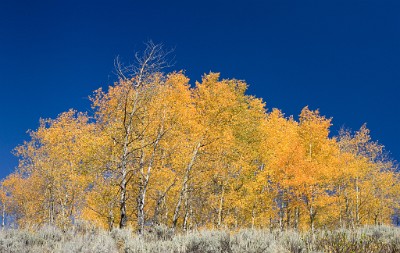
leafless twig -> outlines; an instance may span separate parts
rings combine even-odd
[[[140,86],[145,79],[149,77],[155,73],[159,73],[164,69],[172,66],[173,62],[167,58],[173,51],[173,49],[166,51],[163,44],[156,44],[151,40],[145,43],[146,48],[143,52],[135,54],[135,61],[133,64],[125,65],[122,63],[118,55],[114,61],[114,65],[116,73],[119,78],[123,80],[127,80],[135,78],[134,86]]]

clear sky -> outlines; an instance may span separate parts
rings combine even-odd
[[[175,70],[184,69],[193,82],[209,71],[221,72],[222,77],[244,79],[250,84],[249,94],[264,98],[269,109],[275,107],[282,109],[288,115],[298,115],[301,109],[308,104],[311,109],[319,108],[322,114],[333,118],[333,134],[342,126],[358,129],[365,121],[372,132],[372,136],[386,146],[396,160],[400,160],[400,107],[399,103],[400,65],[400,1],[377,0],[289,1],[285,0],[243,1],[108,1],[62,0],[36,1],[0,0],[0,178],[8,174],[17,164],[17,160],[11,153],[11,149],[29,138],[25,131],[38,128],[39,118],[53,118],[70,108],[81,110],[90,110],[90,104],[87,98],[96,88],[109,86],[116,78],[113,72],[113,60],[119,54],[125,62],[132,61],[134,52],[143,48],[143,42],[150,39],[175,49]]]

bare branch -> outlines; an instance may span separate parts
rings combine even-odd
[[[151,40],[145,43],[144,43],[146,47],[144,51],[140,53],[135,53],[135,60],[134,64],[124,65],[120,59],[118,55],[114,61],[114,65],[117,76],[122,80],[126,80],[133,79],[134,83],[133,85],[137,87],[142,85],[146,80],[156,73],[160,73],[164,69],[173,66],[173,61],[166,58],[175,50],[166,50],[163,44],[156,44]]]

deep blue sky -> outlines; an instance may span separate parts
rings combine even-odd
[[[250,85],[249,93],[264,98],[269,108],[278,107],[288,115],[297,115],[304,106],[309,105],[311,109],[319,108],[324,116],[333,117],[333,132],[344,125],[356,130],[366,121],[374,139],[384,144],[396,160],[400,159],[399,103],[400,65],[400,1],[371,0],[297,1],[276,0],[272,1],[111,1],[36,1],[0,0],[0,177],[4,177],[16,166],[17,161],[10,152],[17,145],[28,139],[27,130],[37,128],[40,117],[52,117],[71,108],[90,110],[90,104],[87,97],[94,90],[101,86],[105,87],[116,79],[113,73],[113,60],[118,54],[127,62],[131,60],[134,52],[143,48],[143,42],[150,39],[175,48],[176,70],[184,69],[193,82],[200,79],[202,74],[210,71],[221,72],[223,77],[245,79]]]

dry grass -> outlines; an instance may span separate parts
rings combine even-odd
[[[148,230],[144,237],[137,237],[130,229],[121,230],[117,229],[111,232],[102,231],[91,227],[77,226],[65,232],[53,227],[46,226],[44,227],[18,230],[12,229],[5,230],[0,232],[0,252],[9,253],[38,252],[72,252],[97,253],[106,252],[143,253],[148,252],[155,253],[159,252],[166,253],[170,252],[179,253],[221,252],[234,253],[250,252],[255,253],[267,252],[280,253],[291,252],[295,253],[306,252],[333,252],[337,253],[354,252],[389,252],[393,253],[400,252],[400,228],[388,226],[376,226],[364,227],[354,230],[317,231],[313,234],[309,233],[298,233],[294,231],[279,232],[279,231],[270,232],[266,230],[244,230],[234,233],[230,233],[226,231],[219,231],[207,230],[174,235],[171,230],[165,227],[159,227]]]

